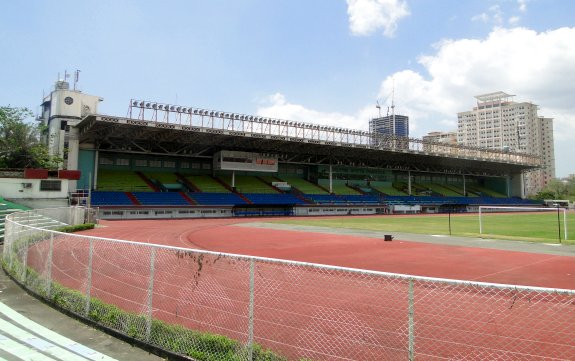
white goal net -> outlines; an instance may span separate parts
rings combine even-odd
[[[487,221],[485,215],[499,214],[503,215],[506,214],[516,214],[542,212],[557,214],[557,218],[549,218],[548,224],[554,223],[554,227],[557,229],[559,241],[561,242],[561,236],[563,236],[563,240],[568,240],[567,217],[567,213],[566,209],[562,208],[536,207],[520,207],[498,206],[479,206],[479,231],[480,235],[484,234],[485,228]],[[522,226],[518,223],[518,227]]]

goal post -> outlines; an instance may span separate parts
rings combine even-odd
[[[561,241],[561,234],[560,230],[561,225],[560,216],[561,210],[563,214],[563,239],[568,240],[567,218],[567,213],[566,209],[562,208],[536,207],[523,207],[501,206],[479,206],[479,232],[481,236],[483,233],[483,213],[503,213],[507,212],[511,213],[532,212],[553,212],[557,213],[557,218],[559,237],[559,241]]]

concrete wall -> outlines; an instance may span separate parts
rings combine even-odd
[[[10,178],[0,178],[0,194],[4,199],[13,200],[17,203],[26,205],[33,208],[68,205],[68,194],[69,184],[68,180],[62,179],[45,179],[52,181],[59,181],[62,188],[58,191],[40,191],[40,185],[42,180],[38,179]]]

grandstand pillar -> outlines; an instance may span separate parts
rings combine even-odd
[[[461,175],[463,176],[463,195],[466,196],[467,196],[466,185],[466,181],[465,174]]]
[[[514,174],[508,174],[506,177],[507,197],[521,197],[523,200],[525,197],[525,190],[524,173],[516,173]]]
[[[411,173],[408,169],[408,193],[411,197],[412,194],[411,179]]]
[[[67,170],[78,170],[79,143],[79,132],[78,128],[74,127],[70,127],[68,135],[68,143],[67,162],[66,166]],[[76,191],[77,187],[77,180],[69,180],[69,191]]]
[[[93,178],[92,189],[97,189],[98,176],[99,158],[99,152],[97,149],[95,153],[94,169]]]
[[[235,170],[232,170],[231,183],[232,190],[233,189],[235,189]]]
[[[330,194],[333,193],[332,187],[333,185],[332,178],[333,180],[332,175],[332,166],[330,163],[329,168],[329,192]]]
[[[520,175],[521,191],[521,198],[524,199],[526,198],[526,189],[525,174],[522,172]]]

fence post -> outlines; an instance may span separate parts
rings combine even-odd
[[[14,247],[13,245],[15,241],[16,228],[16,224],[10,220],[10,223],[6,222],[5,225],[4,248],[4,257],[5,259],[7,254],[8,258],[8,261],[10,272],[13,272],[13,261],[15,257],[15,254],[13,254]],[[6,235],[9,235],[9,238],[6,238]],[[8,246],[8,252],[5,251]]]
[[[85,315],[88,316],[90,311],[91,291],[92,274],[93,254],[93,244],[94,240],[90,237],[89,244],[89,257],[87,271],[87,279],[86,294]]]
[[[153,293],[155,272],[155,268],[156,248],[152,247],[150,259],[150,273],[148,289],[148,303],[147,301],[148,313],[146,323],[146,341],[150,342],[152,327],[153,311]]]
[[[21,283],[27,286],[26,284],[27,278],[27,259],[29,247],[29,240],[31,236],[32,229],[28,226],[29,227],[27,232],[22,232],[26,234],[24,238],[23,247],[22,271],[21,278]]]
[[[409,279],[408,296],[408,361],[415,361],[415,347],[414,342],[415,344],[414,325],[414,290],[413,279]]]
[[[19,255],[18,253],[19,241],[22,237],[24,230],[23,226],[20,224],[12,223],[14,228],[12,230],[9,253],[10,255],[10,269],[14,272],[14,276],[16,276],[14,271],[15,271],[13,267],[15,267],[15,262],[19,261],[18,257]],[[4,247],[6,249],[6,241]]]
[[[47,299],[51,299],[51,291],[52,271],[53,249],[54,238],[52,232],[50,232],[49,251],[47,265],[48,270],[47,271],[47,280],[46,289]]]
[[[479,215],[479,233],[481,238],[482,232],[482,228],[483,230],[482,223],[482,208],[480,205],[478,211]]]
[[[248,328],[248,359],[249,361],[253,360],[253,355],[254,333],[254,302],[255,278],[254,280],[255,272],[255,260],[252,258],[250,261],[250,276],[249,285],[250,291],[249,308],[248,313],[249,311],[248,320],[249,323]]]

